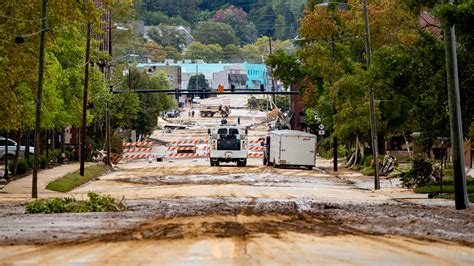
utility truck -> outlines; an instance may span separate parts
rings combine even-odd
[[[287,167],[304,167],[311,170],[315,165],[316,151],[316,136],[312,134],[300,131],[292,130],[274,130],[267,136],[264,144],[261,144],[265,147],[263,160],[263,164],[276,167],[286,166]]]
[[[211,166],[219,166],[220,162],[236,162],[238,166],[246,166],[247,162],[248,152],[247,129],[236,126],[220,126],[213,129],[208,129],[210,150],[209,157]]]
[[[229,116],[231,112],[230,107],[231,106],[225,105],[201,105],[199,109],[201,117],[212,117],[216,114],[218,114],[225,118]]]

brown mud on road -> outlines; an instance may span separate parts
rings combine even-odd
[[[316,185],[320,187],[336,187],[346,184],[334,182],[335,180],[326,179],[323,177],[317,178],[317,179],[311,176],[299,176],[296,178],[275,173],[265,173],[240,173],[215,175],[207,174],[181,175],[156,176],[148,177],[137,177],[118,179],[114,181],[138,184],[162,186],[171,185],[217,185],[232,184],[243,185],[266,186],[292,186],[296,184],[309,184]]]
[[[183,199],[137,200],[126,201],[130,210],[122,213],[33,215],[23,214],[18,206],[2,206],[1,219],[4,223],[3,237],[0,241],[0,258],[3,263],[51,264],[76,263],[117,264],[209,264],[230,263],[234,264],[303,263],[328,263],[361,264],[367,262],[392,265],[396,262],[450,264],[454,262],[468,265],[474,263],[474,236],[473,211],[457,212],[443,208],[423,207],[411,205],[387,204],[333,204],[302,200],[182,198]]]
[[[218,199],[210,198],[139,200],[128,200],[129,211],[117,213],[99,213],[36,215],[23,214],[18,207],[9,208],[5,205],[1,207],[2,233],[0,244],[7,245],[34,243],[40,244],[85,241],[96,239],[115,241],[137,239],[156,239],[215,236],[230,237],[250,237],[264,233],[276,236],[283,232],[292,232],[313,234],[322,236],[344,234],[367,235],[396,235],[434,241],[448,241],[474,247],[474,215],[472,211],[458,212],[446,208],[417,206],[409,204],[336,204],[318,202],[311,200],[234,199],[226,198]]]

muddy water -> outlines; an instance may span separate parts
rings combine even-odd
[[[325,237],[296,233],[285,233],[279,236],[265,235],[250,239],[230,238],[179,239],[166,241],[151,240],[116,242],[98,242],[61,246],[21,246],[5,247],[0,258],[4,264],[24,264],[75,265],[79,264],[102,265],[226,265],[272,265],[276,264],[297,265],[334,264],[357,265],[367,264],[386,265],[398,265],[402,264],[419,265],[472,265],[474,261],[472,249],[464,247],[457,247],[449,244],[435,243],[428,245],[424,242],[395,237],[329,236]]]

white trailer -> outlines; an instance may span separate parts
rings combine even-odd
[[[287,166],[306,167],[307,169],[311,169],[315,166],[316,152],[316,143],[317,137],[312,134],[300,131],[290,130],[277,130],[271,132],[267,138],[265,144],[265,149],[263,162],[267,165],[273,165],[274,167]]]

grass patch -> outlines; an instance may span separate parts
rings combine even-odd
[[[95,165],[85,168],[84,176],[79,175],[79,170],[75,172],[67,174],[61,178],[56,180],[49,183],[46,188],[50,190],[61,192],[67,192],[93,179],[105,174],[109,171],[109,167],[105,165]]]
[[[108,195],[102,196],[92,192],[88,193],[89,200],[81,201],[77,201],[74,197],[60,198],[55,198],[47,200],[41,200],[37,199],[31,202],[26,205],[26,212],[31,214],[42,213],[54,213],[77,212],[111,212],[122,211],[126,210],[126,206],[121,202],[123,201],[117,202],[115,199]]]
[[[454,181],[452,177],[448,177],[445,179],[443,179],[443,194],[438,196],[439,198],[454,199]],[[439,183],[435,184],[433,184],[425,186],[415,188],[413,192],[418,193],[424,194],[434,192],[440,192],[441,188]],[[467,180],[467,187],[468,197],[470,202],[474,202],[474,179],[468,177]]]

